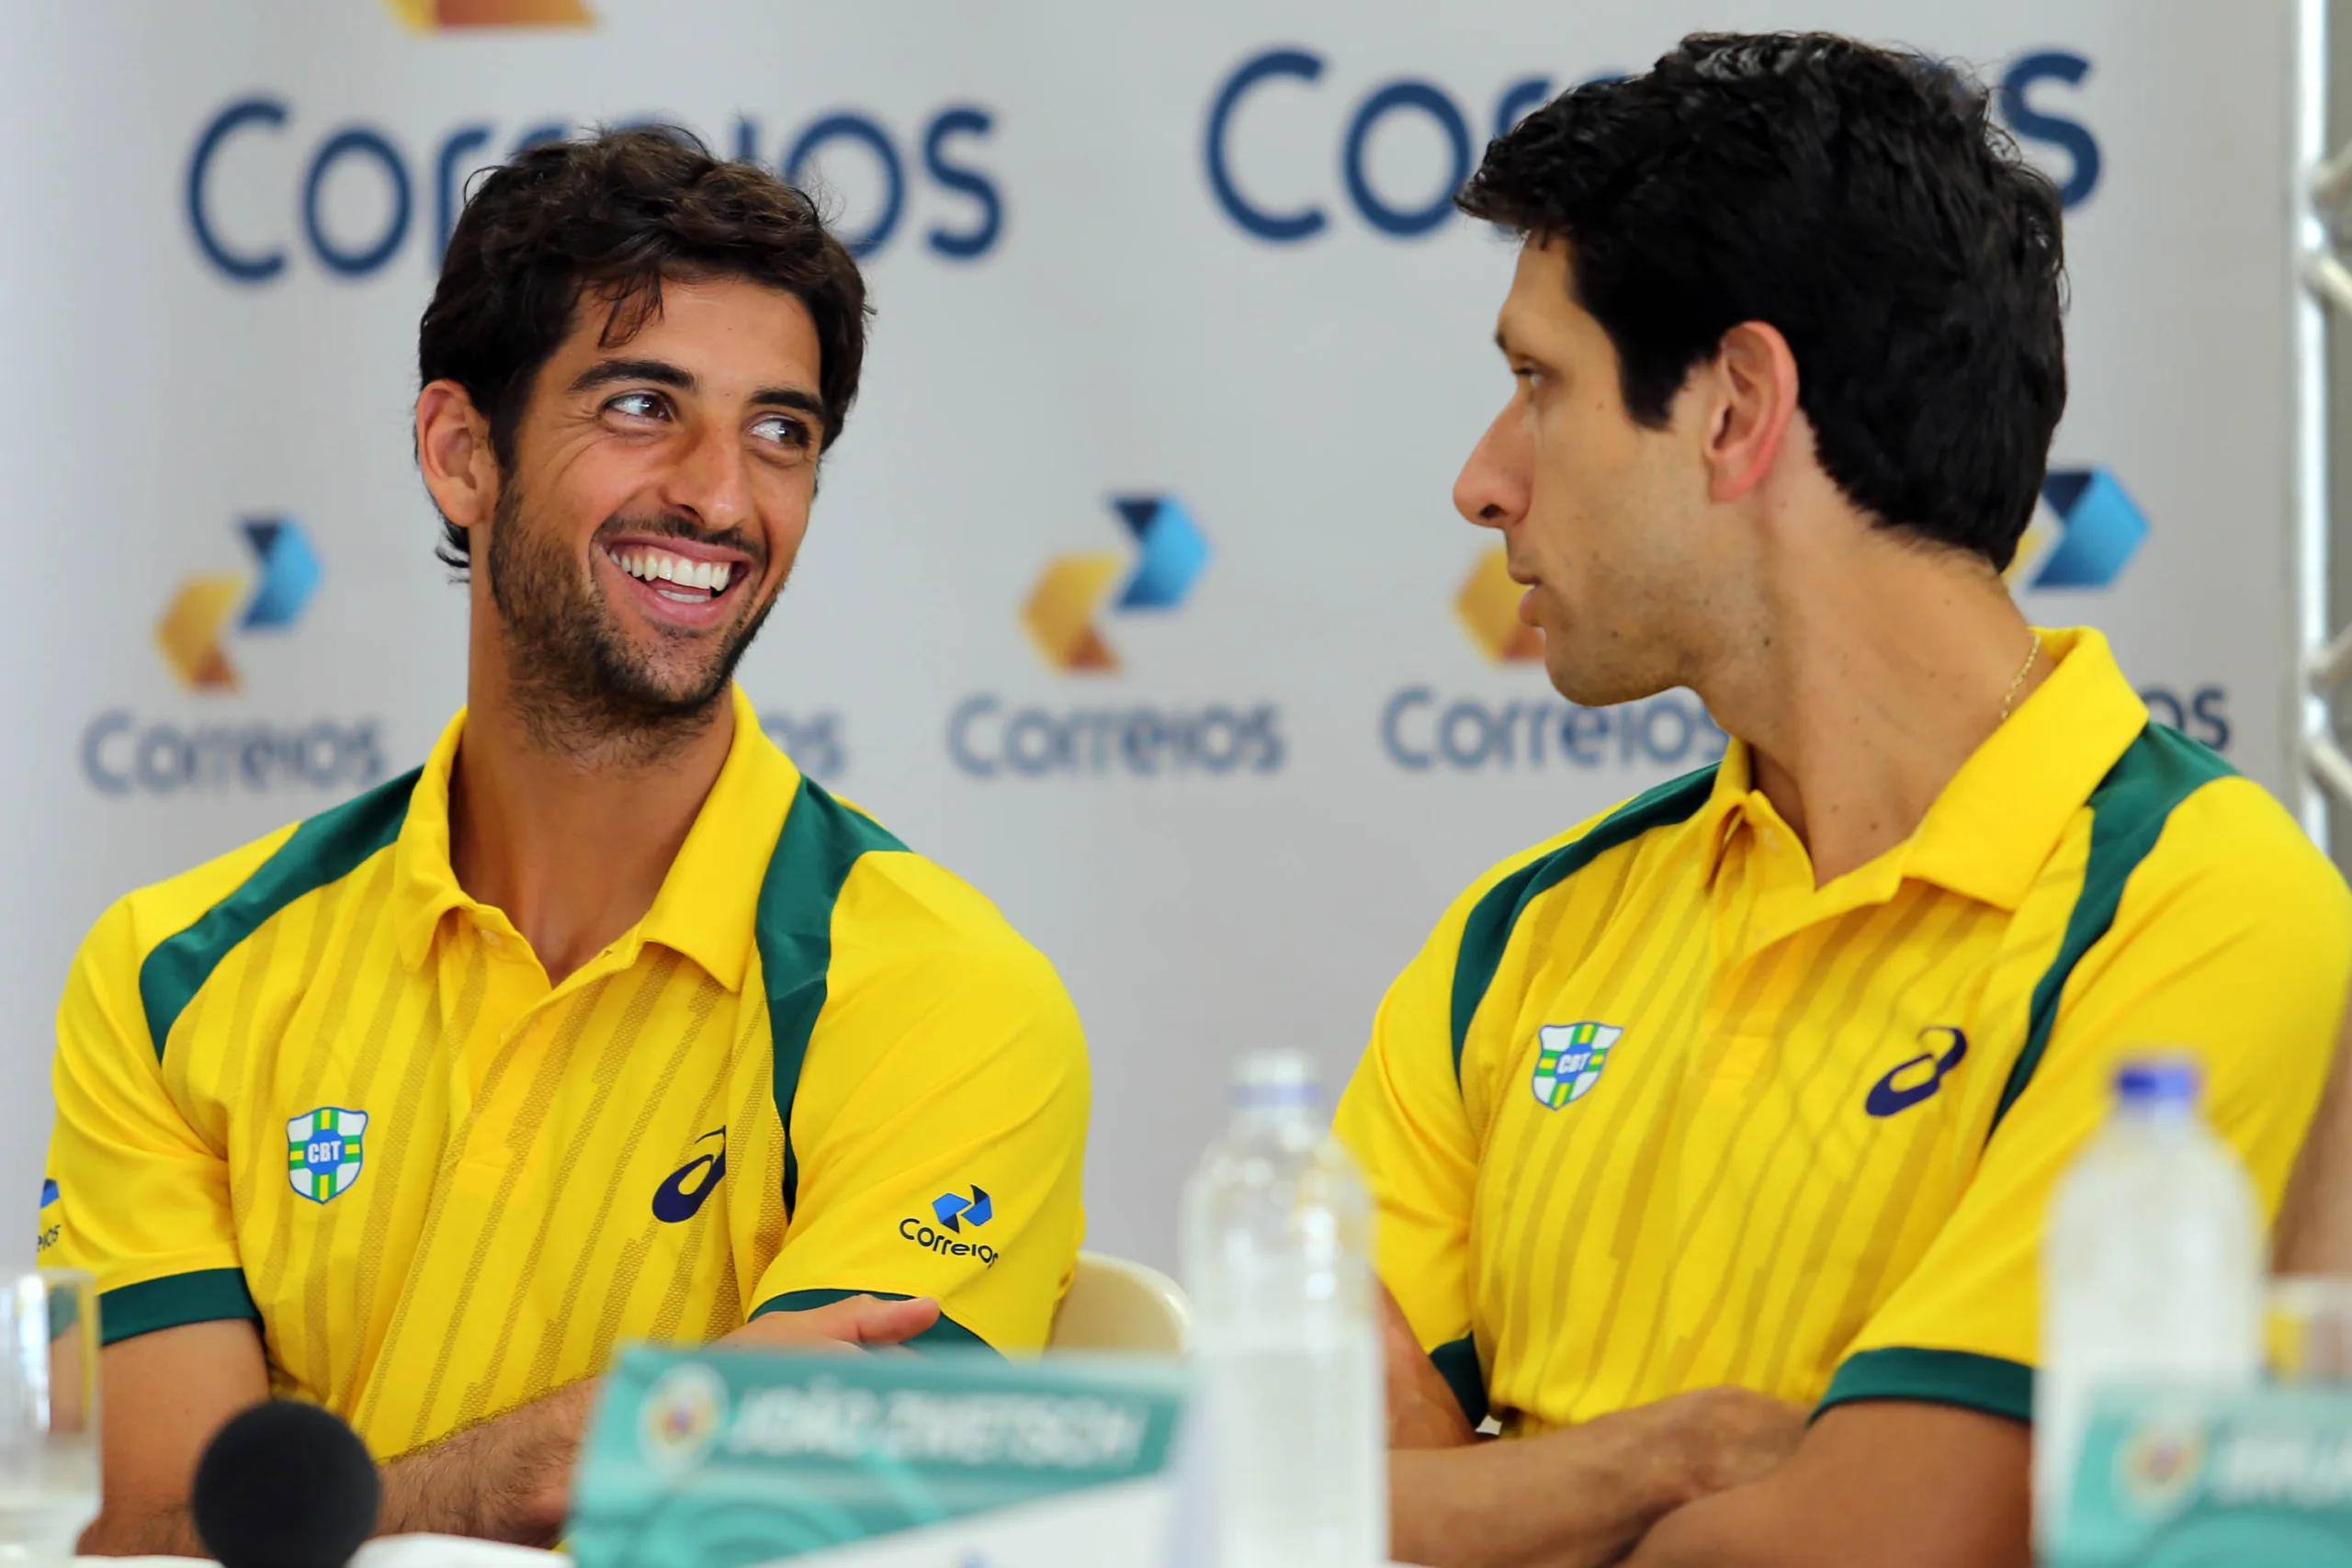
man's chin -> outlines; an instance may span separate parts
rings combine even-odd
[[[1552,685],[1564,698],[1580,707],[1603,708],[1648,698],[1671,688],[1674,682],[1661,677],[1597,666],[1595,661],[1575,659],[1571,650],[1563,649],[1555,658],[1555,646],[1547,637],[1545,651],[1546,671]]]
[[[620,690],[628,701],[649,716],[684,719],[704,715],[726,697],[732,676],[705,672],[691,680],[670,681],[639,679],[620,683]]]

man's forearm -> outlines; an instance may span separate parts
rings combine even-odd
[[[386,1463],[379,1533],[440,1533],[528,1545],[549,1546],[560,1537],[568,1506],[571,1474],[594,1402],[596,1383],[583,1381]]]
[[[1690,1500],[1695,1492],[1684,1456],[1648,1407],[1618,1413],[1532,1439],[1483,1442],[1463,1447],[1398,1450],[1391,1453],[1392,1552],[1399,1561],[1436,1568],[1582,1568],[1616,1562],[1658,1519]]]

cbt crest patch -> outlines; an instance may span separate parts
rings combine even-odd
[[[1622,1028],[1594,1021],[1580,1021],[1576,1023],[1543,1026],[1539,1032],[1539,1051],[1532,1080],[1533,1096],[1549,1110],[1556,1110],[1582,1098],[1593,1089],[1605,1066],[1611,1048],[1623,1032]]]
[[[322,1204],[350,1190],[361,1174],[364,1159],[363,1136],[369,1119],[367,1112],[326,1106],[289,1120],[287,1124],[289,1181],[294,1190],[305,1199]]]

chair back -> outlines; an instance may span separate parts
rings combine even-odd
[[[1070,1285],[1053,1321],[1048,1345],[1049,1350],[1183,1353],[1191,1341],[1191,1303],[1181,1288],[1168,1276],[1145,1265],[1106,1254],[1080,1252]]]

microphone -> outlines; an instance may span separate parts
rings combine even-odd
[[[344,1568],[376,1528],[380,1502],[379,1474],[365,1445],[344,1421],[321,1407],[294,1401],[276,1401],[250,1407],[231,1420],[212,1439],[197,1468],[192,1493],[193,1521],[207,1550],[226,1568]]]

